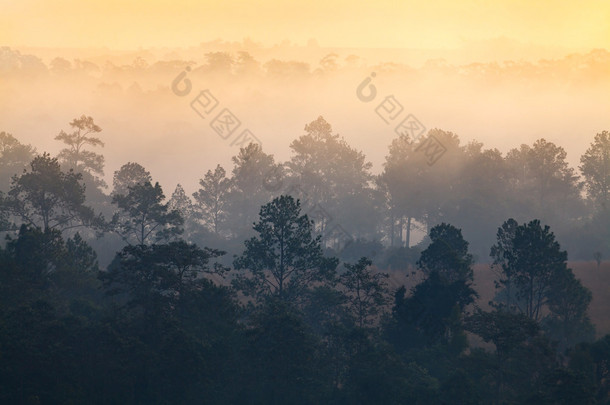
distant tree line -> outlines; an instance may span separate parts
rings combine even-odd
[[[564,148],[542,139],[511,150],[505,155],[476,141],[463,145],[456,134],[436,129],[429,131],[448,151],[432,166],[426,165],[426,157],[407,134],[392,140],[381,174],[374,175],[364,153],[349,146],[343,138],[333,133],[330,124],[321,117],[305,126],[305,134],[291,142],[292,157],[287,162],[278,162],[258,145],[250,144],[233,157],[233,168],[217,167],[202,174],[199,189],[189,196],[179,184],[168,199],[146,169],[137,163],[129,162],[114,173],[111,189],[104,181],[104,156],[94,150],[104,145],[98,134],[101,130],[90,117],[83,116],[72,121],[68,132],[61,131],[57,137],[65,146],[56,158],[38,152],[31,146],[22,144],[10,134],[0,132],[0,189],[3,193],[3,216],[5,229],[21,221],[39,225],[23,203],[28,181],[37,172],[55,171],[66,177],[54,186],[65,185],[64,218],[45,217],[49,226],[62,228],[76,224],[74,214],[77,206],[95,211],[98,223],[108,223],[103,243],[90,239],[106,264],[122,243],[160,237],[160,231],[173,233],[180,227],[183,239],[202,245],[214,245],[236,255],[242,241],[252,235],[251,225],[258,215],[257,208],[284,193],[299,199],[304,210],[315,221],[314,232],[322,236],[322,244],[344,260],[357,261],[363,249],[375,264],[384,268],[399,268],[406,263],[413,265],[428,239],[418,242],[436,223],[451,223],[463,230],[478,261],[489,261],[488,248],[498,224],[508,218],[523,222],[536,218],[551,226],[570,251],[572,260],[610,257],[608,199],[610,187],[610,135],[607,130],[597,134],[581,158],[578,170],[569,166]],[[157,214],[174,225],[174,230],[134,223],[127,214],[138,194],[146,194],[151,208],[157,203],[168,206],[166,212],[140,212],[141,222],[151,221]],[[83,185],[85,200],[75,196],[68,185],[69,181]]]

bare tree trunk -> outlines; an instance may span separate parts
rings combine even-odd
[[[411,227],[411,223],[412,219],[410,215],[407,220],[406,239],[406,247],[409,248],[410,248],[410,243]]]

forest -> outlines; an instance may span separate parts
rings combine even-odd
[[[569,165],[564,148],[542,137],[530,144],[516,145],[505,154],[474,140],[464,144],[457,134],[436,127],[418,141],[404,133],[390,141],[381,173],[374,174],[366,153],[350,146],[321,115],[304,126],[304,133],[290,142],[290,159],[281,162],[255,142],[235,150],[231,167],[219,164],[201,175],[196,192],[188,194],[180,184],[168,193],[139,162],[126,161],[106,184],[103,128],[90,116],[81,115],[57,130],[54,139],[63,148],[54,155],[19,140],[19,134],[0,133],[0,225],[4,239],[0,252],[0,403],[31,404],[113,403],[130,404],[316,404],[610,404],[610,335],[603,335],[587,311],[594,297],[570,267],[576,261],[595,261],[598,268],[610,254],[610,133],[580,134],[588,145],[577,168]],[[493,300],[485,303],[473,269],[480,263],[494,282]],[[431,159],[425,144],[432,139],[443,147],[443,154]]]

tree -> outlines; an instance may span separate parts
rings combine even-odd
[[[180,215],[184,221],[184,225],[185,235],[188,235],[189,238],[191,234],[194,216],[194,208],[191,199],[188,197],[183,188],[179,183],[173,192],[171,197],[168,202],[168,211],[177,211]]]
[[[482,142],[472,141],[463,147],[458,155],[460,159],[457,175],[453,177],[448,187],[450,196],[442,206],[443,220],[461,228],[468,237],[472,252],[481,257],[489,254],[488,241],[495,231],[496,224],[501,223],[507,216],[510,197],[508,193],[509,187],[509,177],[506,163],[500,151],[496,149],[484,149]]]
[[[5,132],[0,132],[0,191],[8,191],[12,176],[22,171],[34,157],[36,152],[32,146],[22,144],[10,134]]]
[[[347,297],[349,310],[353,315],[360,329],[373,322],[372,317],[378,315],[380,310],[388,303],[388,292],[387,283],[383,280],[389,278],[388,274],[375,272],[370,269],[372,262],[363,256],[356,264],[344,263],[346,270],[339,278],[339,282],[343,287]]]
[[[318,204],[327,213],[314,218],[316,231],[325,234],[331,222],[339,223],[346,227],[350,224],[350,231],[361,237],[376,236],[377,223],[376,218],[374,191],[371,186],[373,178],[370,172],[372,166],[363,153],[350,147],[342,137],[332,133],[332,126],[321,116],[304,127],[306,134],[293,141],[290,146],[293,155],[287,165],[288,175],[295,184],[299,186],[306,195],[292,195],[296,198],[300,198],[304,208],[309,210]]]
[[[567,153],[563,148],[543,139],[539,139],[531,146],[523,145],[518,149],[510,150],[506,157],[506,161],[511,174],[510,181],[513,196],[516,200],[519,208],[523,210],[528,209],[533,216],[545,218],[547,221],[555,218],[570,219],[578,217],[581,213],[581,205],[579,177],[566,161]]]
[[[607,130],[596,134],[594,141],[583,155],[580,160],[581,165],[579,167],[583,175],[588,196],[595,204],[599,209],[604,211],[608,209],[608,202],[610,195],[610,134]]]
[[[199,183],[201,187],[198,191],[193,194],[195,200],[197,213],[215,234],[219,234],[227,217],[227,212],[228,196],[230,191],[231,183],[230,179],[226,178],[226,171],[218,164],[214,171],[208,170],[203,179],[200,179]]]
[[[506,291],[506,306],[508,310],[512,310],[512,300],[514,292],[512,288],[514,275],[513,270],[508,264],[506,255],[513,247],[513,243],[515,236],[515,232],[519,225],[514,219],[511,218],[504,222],[497,232],[497,243],[491,247],[490,255],[493,259],[492,267],[496,272],[500,279],[496,282],[496,288],[503,286]]]
[[[148,182],[152,183],[152,178],[149,171],[147,171],[144,167],[137,163],[128,162],[122,166],[119,170],[115,171],[113,178],[113,190],[112,195],[120,194],[124,195],[128,194],[130,186],[134,186],[138,184],[142,185]]]
[[[149,181],[142,184],[137,184],[129,186],[127,195],[115,194],[112,201],[120,210],[114,214],[111,224],[115,231],[128,243],[134,242],[139,245],[147,244],[152,240],[153,242],[179,235],[182,231],[183,219],[178,211],[169,209],[168,204],[162,204],[165,197],[161,187],[158,182],[153,186]]]
[[[472,255],[468,251],[468,242],[464,240],[460,229],[448,224],[443,223],[432,228],[429,235],[431,242],[429,246],[422,252],[420,259],[417,263],[418,267],[428,276],[434,272],[438,273],[440,277],[448,282],[453,282],[460,281],[469,282],[473,280],[473,275],[472,266],[474,262]]]
[[[151,315],[160,311],[170,311],[176,308],[185,295],[201,288],[202,275],[223,274],[225,269],[216,263],[210,265],[210,260],[222,256],[224,252],[207,248],[202,249],[193,244],[182,241],[175,241],[168,244],[162,244],[127,246],[117,253],[116,260],[109,268],[107,272],[100,272],[99,275],[109,296],[121,293],[127,293],[129,305],[141,307]]]
[[[85,295],[89,294],[88,299],[96,287],[91,284],[92,276],[98,270],[97,257],[96,253],[77,233],[66,241],[62,238],[61,231],[54,229],[44,229],[22,225],[15,238],[8,236],[5,249],[0,248],[0,294],[4,308],[15,306],[19,303],[30,302],[43,299],[55,301],[67,301],[85,291]]]
[[[495,400],[498,404],[506,389],[507,381],[507,376],[510,372],[511,365],[514,361],[515,353],[540,333],[540,326],[532,319],[521,313],[514,313],[499,309],[487,313],[477,308],[476,313],[466,318],[465,325],[467,330],[481,337],[483,341],[493,343],[495,347],[495,364],[492,371],[495,376]],[[529,370],[534,373],[537,370]]]
[[[247,359],[242,368],[243,380],[236,388],[240,396],[230,403],[269,404],[299,404],[326,403],[325,396],[330,379],[325,366],[319,355],[319,341],[304,323],[298,312],[287,302],[271,299],[254,314],[253,325],[244,332],[246,344],[243,353],[240,353],[240,359]]]
[[[66,241],[66,249],[69,260],[69,265],[77,271],[82,272],[97,273],[99,270],[99,266],[95,250],[82,238],[77,231],[74,236]]]
[[[413,287],[411,296],[406,297],[406,288],[402,287],[396,291],[392,317],[386,327],[387,338],[398,348],[402,350],[439,344],[445,345],[454,354],[458,354],[467,346],[461,318],[466,307],[473,303],[478,294],[472,287],[473,278],[472,257],[468,252],[468,243],[462,237],[460,230],[448,224],[441,224],[432,228],[430,232],[431,243],[421,254],[418,264],[425,276],[425,280]]]
[[[403,231],[406,226],[405,246],[410,248],[410,240],[412,221],[422,219],[424,212],[424,208],[421,204],[421,188],[425,182],[421,179],[423,167],[415,151],[416,146],[408,134],[404,134],[393,140],[389,148],[389,152],[385,159],[383,172],[377,179],[378,187],[386,192],[387,210],[389,225],[389,241],[391,246],[402,245]],[[406,225],[404,222],[406,217]]]
[[[576,279],[572,271],[567,268],[556,275],[548,295],[548,306],[551,313],[545,317],[543,324],[549,336],[559,342],[558,348],[560,352],[577,344],[583,342],[590,342],[594,340],[595,336],[595,328],[588,317],[587,312],[589,305],[593,298],[590,290],[583,286],[580,280]]]
[[[205,68],[206,71],[212,73],[219,73],[225,75],[231,75],[231,72],[234,61],[233,57],[229,53],[225,52],[209,52],[205,54],[206,63]]]
[[[541,309],[546,303],[553,284],[558,276],[568,271],[566,263],[567,259],[567,251],[562,251],[554,235],[550,230],[549,226],[542,227],[539,220],[534,220],[519,226],[514,231],[514,236],[503,243],[503,261],[502,270],[505,280],[509,278],[515,281],[510,283],[515,286],[516,309],[537,322],[541,316]]]
[[[168,209],[171,211],[175,210],[179,212],[183,218],[189,218],[192,214],[193,210],[192,203],[190,199],[186,194],[182,186],[178,184],[175,189],[168,203]]]
[[[105,183],[97,176],[103,176],[104,161],[104,157],[94,152],[83,149],[87,146],[94,147],[100,146],[103,147],[104,143],[97,137],[92,135],[103,131],[100,127],[94,123],[93,117],[83,115],[79,118],[76,118],[68,124],[72,129],[72,133],[67,133],[62,130],[55,138],[68,146],[61,150],[58,157],[63,164],[68,168],[80,173],[85,172],[94,177],[97,183],[105,186]]]
[[[276,168],[273,155],[270,155],[263,152],[262,147],[258,144],[251,143],[244,148],[241,148],[237,156],[231,157],[234,165],[232,172],[231,189],[229,196],[230,202],[227,209],[232,214],[229,219],[229,226],[234,236],[242,234],[249,231],[251,223],[256,220],[257,214],[257,208],[269,201],[272,194],[264,188],[264,182],[268,174]]]
[[[249,274],[242,272],[236,276],[236,287],[245,293],[260,299],[266,297],[276,297],[285,301],[298,299],[306,289],[317,283],[332,280],[337,263],[337,258],[324,258],[320,244],[320,236],[312,238],[312,223],[307,216],[300,214],[300,203],[289,196],[281,196],[260,208],[260,219],[253,227],[258,234],[245,242],[245,252],[235,260],[234,267],[239,270],[247,269]]]
[[[85,186],[81,183],[82,175],[70,171],[66,173],[62,171],[56,158],[52,158],[46,153],[35,158],[30,164],[30,171],[26,170],[20,175],[13,176],[11,188],[7,196],[2,202],[2,208],[5,212],[18,217],[26,224],[38,227],[44,230],[53,229],[64,230],[81,226],[100,226],[102,221],[102,217],[95,217],[93,210],[85,205]]]

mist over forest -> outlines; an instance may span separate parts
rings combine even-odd
[[[560,47],[538,47],[503,39],[468,43],[462,50],[329,47],[312,40],[303,45],[285,41],[270,47],[247,38],[240,42],[216,40],[189,47],[141,47],[137,49],[0,46],[0,403],[252,404],[610,404],[610,297],[610,51],[600,48],[569,52]]]

